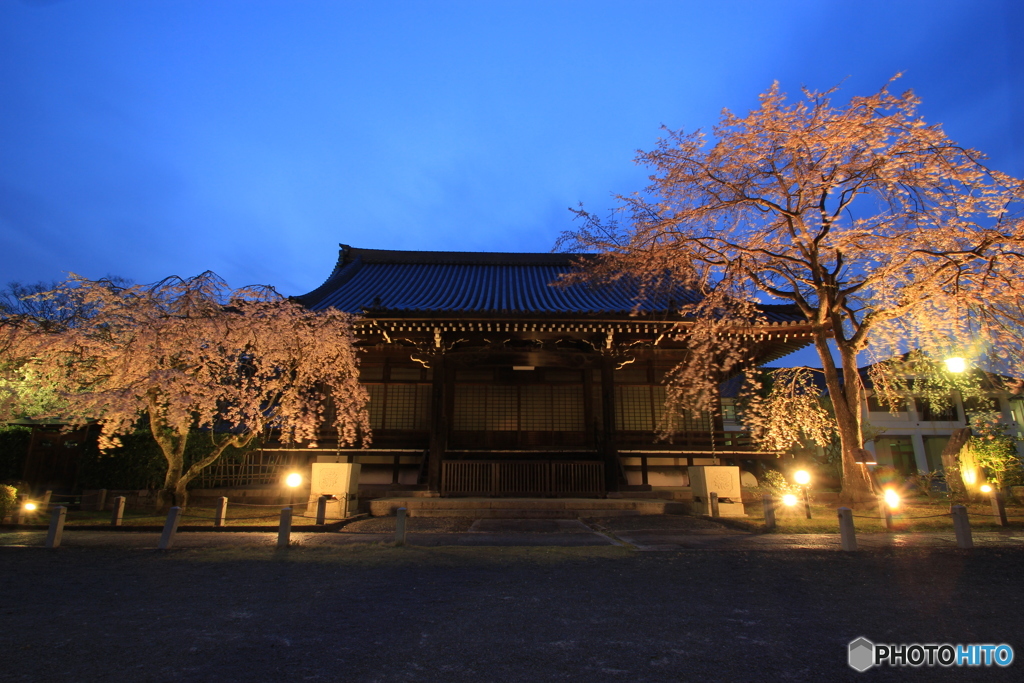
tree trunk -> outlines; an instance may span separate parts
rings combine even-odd
[[[832,398],[837,430],[841,444],[842,488],[839,499],[845,503],[866,503],[875,501],[874,487],[867,467],[861,429],[860,380],[856,364],[856,353],[838,343],[843,367],[843,383],[840,378],[828,345],[828,338],[823,329],[815,331],[815,344],[821,359],[829,394]]]

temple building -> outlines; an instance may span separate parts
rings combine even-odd
[[[361,316],[355,327],[361,358],[361,379],[370,394],[371,448],[338,449],[323,441],[316,453],[292,451],[287,457],[337,457],[362,464],[362,489],[421,489],[447,496],[600,496],[620,490],[686,485],[686,466],[776,457],[753,448],[741,433],[725,430],[719,413],[686,413],[670,440],[659,440],[656,430],[664,411],[664,375],[681,361],[687,349],[672,334],[683,322],[675,310],[696,295],[681,288],[639,300],[637,288],[622,280],[607,286],[555,283],[589,257],[571,254],[395,251],[353,248],[342,244],[336,267],[322,286],[297,299],[314,310],[332,308]],[[809,343],[809,326],[792,308],[764,306],[765,326],[745,332],[755,335],[757,362],[769,362]]]

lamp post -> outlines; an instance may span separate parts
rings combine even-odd
[[[800,470],[795,473],[794,478],[797,484],[802,487],[806,518],[811,519],[812,517],[809,503],[808,488],[810,480],[810,474],[805,470]]]
[[[294,493],[296,488],[302,484],[302,476],[296,472],[292,472],[286,476],[285,483],[289,488],[289,506],[293,506]]]
[[[893,529],[892,512],[898,508],[900,504],[900,496],[893,488],[886,488],[884,492],[883,498],[880,502],[880,506],[882,514],[887,530],[891,531]]]

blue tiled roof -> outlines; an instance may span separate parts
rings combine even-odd
[[[635,310],[641,313],[664,313],[696,299],[693,292],[680,287],[637,302],[638,286],[623,280],[607,285],[589,285],[553,286],[561,274],[571,272],[584,255],[540,253],[442,252],[422,252],[358,249],[343,245],[333,273],[322,286],[297,298],[312,309],[332,308],[352,313],[390,313],[436,315],[440,313],[474,314],[609,315],[627,315]],[[794,320],[795,316],[780,311],[769,316],[775,320]]]

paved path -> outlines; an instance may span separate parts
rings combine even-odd
[[[532,530],[530,519],[520,526],[513,523],[518,520],[480,520],[471,531],[456,533],[408,533],[407,544],[424,546],[566,546],[570,547],[624,545],[641,551],[714,550],[762,551],[803,549],[824,550],[840,550],[839,534],[758,534],[734,530],[630,530],[605,534],[595,531],[575,520],[546,520],[553,527],[545,530]],[[81,531],[66,527],[61,546],[69,547],[156,548],[160,534],[152,532],[112,531]],[[277,532],[219,532],[178,532],[174,542],[175,548],[194,548],[272,546],[277,542]],[[857,537],[859,548],[865,550],[906,547],[956,548],[956,541],[952,533],[916,533],[912,534],[860,533]],[[392,543],[394,534],[333,532],[317,533],[296,532],[291,535],[293,545],[309,547],[326,547],[362,543]],[[1024,531],[973,533],[973,540],[977,547],[1024,547]],[[0,546],[44,546],[46,533],[42,531],[14,531],[0,531]]]

